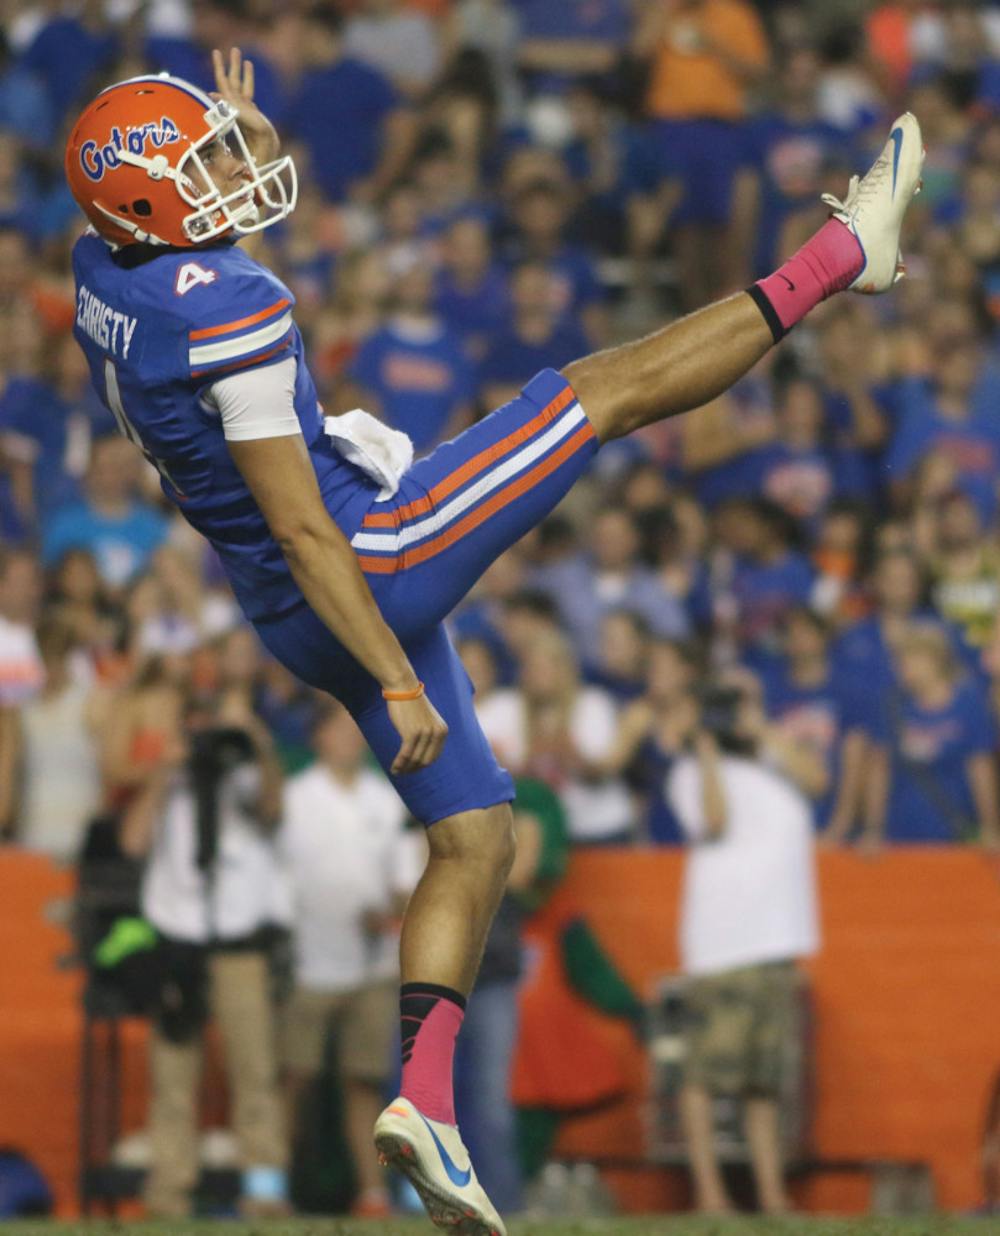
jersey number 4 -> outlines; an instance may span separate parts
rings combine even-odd
[[[169,483],[176,493],[183,497],[183,493],[172,477],[163,460],[156,457],[145,447],[137,430],[127,414],[122,400],[117,371],[114,362],[110,359],[106,359],[104,369],[106,402],[114,417],[120,432],[132,443]]]
[[[207,269],[193,261],[184,264],[178,269],[175,280],[175,293],[179,296],[183,296],[194,287],[213,283],[218,277],[216,271]]]

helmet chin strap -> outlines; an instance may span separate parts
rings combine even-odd
[[[117,226],[130,233],[137,242],[158,245],[165,245],[169,243],[156,235],[143,229],[137,224],[130,220],[126,219],[102,206],[99,202],[94,201],[94,207]]]

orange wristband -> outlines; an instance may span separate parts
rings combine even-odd
[[[407,691],[393,691],[382,688],[382,695],[385,700],[392,702],[412,701],[418,699],[424,695],[425,687],[423,682],[419,682],[417,688]]]

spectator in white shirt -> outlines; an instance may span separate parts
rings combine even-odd
[[[682,965],[691,980],[688,995],[690,1013],[681,1108],[698,1205],[704,1213],[733,1213],[715,1149],[713,1097],[724,1095],[744,1099],[747,1135],[760,1206],[771,1215],[790,1209],[783,1181],[778,1108],[784,1046],[791,1032],[796,960],[816,953],[819,940],[814,867],[812,812],[806,796],[823,793],[827,774],[820,755],[768,725],[760,703],[744,686],[708,693],[691,753],[678,761],[670,775],[667,794],[692,848],[686,864],[681,919]]]
[[[396,1021],[398,924],[421,870],[423,837],[404,831],[406,812],[398,796],[379,772],[366,766],[366,742],[345,708],[324,699],[312,735],[318,762],[287,782],[279,847],[291,885],[295,947],[295,988],[286,1009],[283,1048],[289,1103],[294,1120],[306,1089],[320,1071],[328,1032],[335,1032],[338,1069],[344,1097],[346,1133],[359,1186],[352,1213],[374,1218],[391,1212],[371,1143],[371,1128],[382,1106],[382,1088],[390,1070]]]
[[[101,799],[100,764],[94,729],[96,718],[92,689],[73,678],[71,661],[75,646],[74,632],[61,618],[50,615],[41,620],[36,635],[45,670],[43,691],[22,706],[16,731],[19,749],[19,775],[15,780],[20,794],[16,820],[16,839],[25,848],[64,862],[78,857],[86,823],[98,810]],[[0,766],[5,757],[0,751]]]
[[[268,731],[253,714],[219,716],[208,699],[187,714],[184,735],[165,735],[163,750],[123,813],[121,845],[127,856],[147,858],[141,896],[142,914],[159,935],[160,989],[150,1041],[152,1087],[150,1119],[152,1164],[146,1183],[146,1206],[152,1216],[177,1220],[189,1213],[197,1176],[197,1099],[205,1021],[211,1013],[222,1037],[242,1170],[240,1208],[246,1218],[287,1214],[287,1147],[279,1084],[269,961],[272,932],[288,921],[287,894],[276,858],[274,832],[280,815],[282,776]]]

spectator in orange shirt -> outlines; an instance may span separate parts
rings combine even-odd
[[[749,89],[766,74],[770,51],[763,28],[749,0],[659,0],[646,6],[636,37],[636,54],[650,61],[651,71],[645,110],[654,123],[665,176],[678,179],[684,193],[674,217],[680,284],[686,308],[726,291],[738,280],[739,265],[734,259],[730,229],[733,178],[743,159],[743,129]]]

